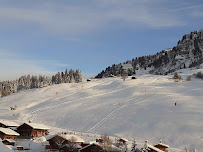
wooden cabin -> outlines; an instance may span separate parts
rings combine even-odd
[[[81,150],[82,146],[75,144],[69,145],[71,144],[65,144],[62,148],[63,151],[66,152],[70,152],[68,151],[74,152],[78,152],[80,148]]]
[[[4,143],[6,145],[10,145],[14,146],[16,142],[15,140],[10,139],[6,139],[1,142]]]
[[[104,149],[99,145],[97,144],[92,143],[94,144],[90,144],[80,149],[79,152],[100,152]]]
[[[4,128],[0,127],[0,137],[2,140],[7,139],[11,139],[15,140],[18,138],[16,137],[20,135],[16,132],[8,128]]]
[[[97,142],[90,144],[80,149],[79,152],[97,152],[106,151],[105,149],[102,144],[100,144]],[[106,150],[109,152],[122,152],[120,151],[122,150],[117,147],[113,145],[112,146],[111,144],[110,149]]]
[[[4,120],[0,120],[0,127],[5,128],[17,128],[19,125],[16,123],[12,121]]]
[[[148,144],[148,141],[146,140],[144,145],[144,149],[148,150],[146,151],[149,152],[163,152],[163,151],[157,148],[152,145]]]
[[[20,138],[23,138],[28,139],[34,137],[39,137],[43,136],[48,135],[48,131],[50,128],[42,124],[32,123],[25,123],[21,125],[17,128],[17,132],[20,134]]]
[[[61,134],[57,135],[59,134],[52,136],[47,139],[47,142],[48,140],[51,147],[51,149],[59,149],[60,147],[59,148],[59,143],[62,143],[60,144],[64,146],[63,147],[66,145],[73,144],[81,146],[84,142],[84,140],[74,135]]]
[[[170,147],[169,146],[165,144],[162,143],[162,140],[159,141],[161,142],[153,146],[165,152],[169,151],[166,149]]]

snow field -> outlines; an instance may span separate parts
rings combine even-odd
[[[119,78],[112,78],[93,80],[90,82],[84,82],[77,84],[63,84],[37,89],[23,91],[0,99],[0,119],[6,119],[15,120],[20,123],[30,120],[34,122],[52,126],[52,132],[57,132],[59,128],[86,133],[97,134],[106,134],[114,136],[123,137],[130,139],[135,139],[139,141],[149,140],[150,143],[154,144],[158,142],[160,138],[167,144],[174,148],[194,147],[198,150],[203,148],[203,110],[203,86],[201,80],[193,79],[189,82],[175,82],[170,79],[171,75],[166,76],[144,75],[133,81],[129,78],[125,81]],[[17,111],[10,111],[8,107],[18,105]],[[187,76],[191,72],[183,72],[182,75]],[[175,101],[178,105],[175,106]]]

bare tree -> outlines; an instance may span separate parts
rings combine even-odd
[[[112,147],[112,142],[109,137],[110,136],[105,135],[101,135],[101,140],[103,142],[100,142],[101,147],[102,145],[103,151],[103,152],[107,152],[111,151]]]

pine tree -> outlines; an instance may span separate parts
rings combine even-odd
[[[82,82],[82,75],[80,71],[78,70],[76,70],[75,75],[75,82],[77,83]]]
[[[55,84],[56,82],[56,78],[53,74],[52,79],[52,83]]]
[[[30,89],[31,85],[31,78],[29,74],[28,73],[26,80],[26,89]]]
[[[64,83],[69,83],[69,77],[67,68],[66,67],[64,78]]]
[[[71,69],[69,72],[70,81],[69,82],[71,83],[75,82],[74,74],[74,70]]]
[[[31,89],[36,88],[43,87],[54,84],[66,83],[70,83],[77,82],[77,83],[82,82],[82,75],[80,70],[77,70],[75,71],[71,69],[69,72],[66,68],[65,72],[58,72],[55,76],[54,74],[51,78],[46,76],[39,75],[39,77],[37,76],[32,76],[32,78],[29,74],[26,76],[21,76],[18,80],[10,81],[6,81],[0,82],[0,97],[10,95],[8,94],[14,93],[22,89]]]

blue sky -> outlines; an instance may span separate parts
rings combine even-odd
[[[80,69],[85,77],[94,76],[108,66],[129,60],[136,57],[153,54],[167,48],[171,48],[176,45],[178,40],[185,34],[203,29],[203,4],[202,0],[113,0],[36,0],[20,0],[16,1],[10,0],[0,0],[0,81],[15,79],[24,74],[35,74],[52,75],[59,71],[64,71],[66,68],[71,69]]]

